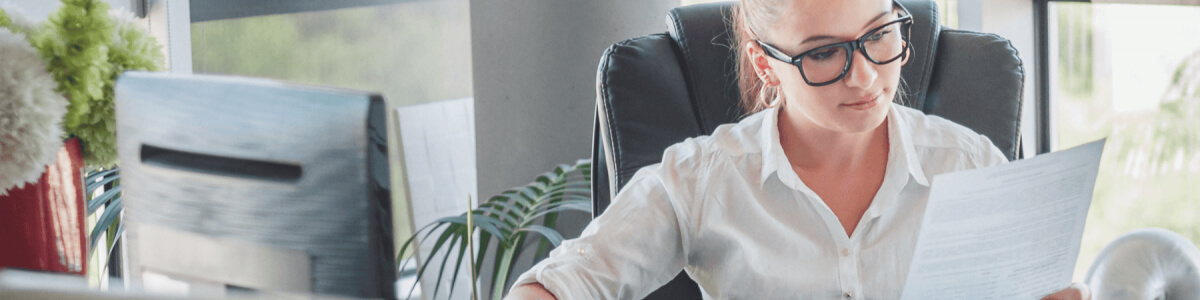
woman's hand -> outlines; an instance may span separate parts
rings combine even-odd
[[[1067,288],[1049,295],[1040,300],[1091,300],[1090,291],[1086,285],[1081,283],[1075,283]]]
[[[536,283],[528,283],[513,288],[505,298],[507,300],[558,300],[555,296],[545,289],[543,285],[535,282]]]

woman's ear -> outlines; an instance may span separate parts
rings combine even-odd
[[[913,54],[913,49],[906,41],[905,46],[905,51],[907,52],[902,59],[902,65],[906,65],[910,61]]]
[[[762,48],[755,41],[747,41],[743,46],[744,50],[754,71],[756,77],[758,77],[765,86],[777,86],[779,81],[769,63],[768,58]]]

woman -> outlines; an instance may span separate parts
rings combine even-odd
[[[510,297],[518,299],[642,298],[684,269],[712,299],[886,299],[900,297],[929,191],[929,179],[936,174],[994,165],[1008,161],[989,139],[960,125],[893,103],[900,93],[900,70],[912,52],[900,34],[912,23],[905,9],[890,0],[742,0],[735,14],[739,78],[744,107],[750,115],[738,123],[720,126],[712,135],[686,140],[667,149],[661,163],[641,169],[615,198],[608,210],[589,225],[580,238],[564,242],[552,255],[519,277]],[[1087,299],[1086,288],[1068,288],[1046,298],[1053,299]]]

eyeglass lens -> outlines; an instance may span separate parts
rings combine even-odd
[[[846,53],[849,48],[841,44],[822,47],[810,52],[801,59],[800,66],[809,82],[826,82],[831,81],[841,76],[852,53]],[[904,48],[901,33],[901,22],[895,22],[864,35],[862,46],[869,60],[879,63],[887,62],[896,58],[903,54]]]

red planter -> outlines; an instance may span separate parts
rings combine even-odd
[[[80,144],[77,139],[70,139],[60,148],[55,163],[51,164],[38,182],[11,191],[5,196],[0,196],[0,261],[0,268],[9,267],[84,275],[86,270],[87,236],[84,223],[86,209],[83,180],[83,162]]]

